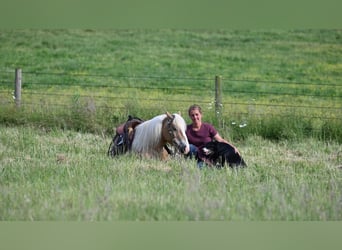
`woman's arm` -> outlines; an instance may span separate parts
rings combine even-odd
[[[218,133],[212,138],[215,140],[219,142],[226,143],[233,147],[234,148],[236,153],[240,154],[238,150],[235,146],[224,139],[218,134],[220,133]]]
[[[221,142],[229,144],[228,141],[227,141],[220,136],[218,132],[213,138],[215,141]]]

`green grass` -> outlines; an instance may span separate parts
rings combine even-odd
[[[341,105],[342,53],[341,30],[170,30],[0,30],[0,220],[84,220],[88,221],[127,220],[341,220],[341,156],[342,128]],[[233,142],[243,154],[249,167],[241,171],[204,169],[198,170],[195,162],[176,159],[166,162],[143,159],[130,155],[115,159],[107,158],[106,153],[115,126],[127,119],[128,113],[146,119],[167,111],[181,111],[188,124],[187,107],[195,102],[202,105],[205,121],[213,123],[224,137]],[[22,106],[16,108],[13,101],[14,68],[23,68]],[[214,78],[217,74],[223,76],[222,111],[217,117],[214,106]]]
[[[0,35],[0,95],[3,108],[0,114],[0,122],[7,124],[29,124],[47,127],[67,128],[82,131],[111,134],[113,126],[124,121],[129,113],[147,119],[166,111],[174,112],[181,111],[189,123],[186,113],[188,106],[194,103],[202,104],[205,113],[205,118],[223,130],[226,137],[237,137],[242,133],[256,134],[271,139],[286,139],[293,137],[312,136],[342,141],[342,136],[338,131],[341,124],[341,104],[342,88],[340,84],[341,79],[342,51],[340,30],[216,30],[211,31],[199,30],[135,30],[1,30]],[[15,111],[12,100],[14,68],[23,68],[23,76],[22,111]],[[213,106],[214,98],[214,75],[223,75],[222,115],[217,119]],[[296,119],[296,126],[291,126],[292,131],[277,133],[274,129],[274,120],[283,124]],[[232,122],[242,124],[247,123],[249,127],[242,132],[231,126]]]
[[[298,221],[311,220],[341,220],[342,210],[341,200],[342,194],[341,177],[341,145],[333,142],[327,143],[314,139],[274,142],[255,136],[249,137],[237,145],[247,162],[248,168],[238,171],[228,169],[218,170],[208,169],[198,170],[195,161],[180,159],[173,159],[167,162],[162,162],[155,160],[141,159],[133,155],[127,155],[115,159],[107,158],[106,151],[111,138],[105,136],[69,131],[53,130],[49,131],[23,126],[13,128],[0,125],[0,204],[0,220],[41,220],[124,221],[179,220],[183,221],[194,220],[224,220],[247,221],[272,220],[294,220]]]
[[[72,72],[81,74],[90,73],[106,74],[120,76],[134,75],[141,76],[183,76],[212,77],[217,74],[235,78],[273,80],[289,80],[299,82],[314,82],[336,83],[335,77],[341,78],[341,30],[301,30],[289,31],[279,30],[257,31],[239,31],[225,30],[209,31],[175,30],[1,30],[0,35],[1,48],[0,52],[2,56],[1,67],[12,69],[19,67],[26,71]]]

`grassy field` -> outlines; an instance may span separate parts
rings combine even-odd
[[[61,220],[106,221],[126,220],[130,221],[173,220],[231,220],[242,221],[277,220],[303,221],[310,220],[342,220],[342,172],[341,168],[342,150],[341,145],[332,142],[328,143],[312,139],[294,142],[284,141],[277,143],[254,136],[237,145],[247,162],[249,168],[237,171],[230,169],[217,170],[211,169],[198,169],[195,162],[178,158],[165,162],[141,159],[133,155],[128,155],[115,159],[107,158],[106,153],[110,138],[92,134],[57,130],[48,131],[29,127],[17,127],[13,128],[0,126],[0,220]]]
[[[246,31],[219,30],[215,31],[177,30],[8,30],[1,30],[0,35],[2,61],[0,67],[12,69],[20,67],[26,71],[61,72],[69,71],[75,73],[94,73],[114,75],[161,76],[179,77],[183,76],[204,77],[211,77],[218,75],[243,79],[288,80],[299,82],[306,82],[335,83],[335,77],[341,78],[341,30],[304,30],[288,31],[284,30]]]
[[[188,106],[194,103],[200,103],[205,110],[206,120],[222,128],[226,137],[237,139],[255,134],[271,139],[289,139],[314,136],[323,139],[342,141],[341,125],[342,66],[342,37],[341,30],[236,30],[167,30],[0,30],[0,101],[3,107],[0,113],[0,122],[8,124],[29,124],[98,133],[112,133],[111,128],[126,119],[128,113],[147,119],[165,111],[186,113]],[[13,109],[13,81],[15,68],[23,68],[23,78],[22,111]],[[222,96],[223,106],[221,116],[217,119],[214,109],[214,75],[221,75],[223,79]],[[248,124],[247,128],[241,130],[231,124]],[[288,124],[285,128],[278,124]]]
[[[88,221],[129,220],[342,220],[341,146],[342,138],[342,100],[342,30],[262,30],[250,31],[218,30],[214,31],[196,30],[0,30],[0,220],[84,220]],[[189,104],[200,103],[204,111],[204,120],[213,123],[224,137],[231,141],[240,149],[249,167],[239,171],[230,169],[218,170],[206,169],[198,170],[194,162],[178,158],[165,162],[142,159],[130,154],[117,159],[107,158],[106,153],[115,126],[125,120],[128,113],[146,119],[166,111],[181,112],[188,123],[186,112]],[[13,101],[14,68],[23,68],[22,106],[16,108]],[[223,105],[221,114],[217,116],[214,110],[214,75],[221,75],[223,80]]]

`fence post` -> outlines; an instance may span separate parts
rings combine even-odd
[[[222,77],[220,76],[216,76],[215,79],[215,110],[216,116],[219,122],[220,122],[220,118],[222,113]]]
[[[15,81],[14,98],[15,102],[17,107],[20,107],[21,103],[21,94],[22,76],[22,70],[20,69],[15,69]]]

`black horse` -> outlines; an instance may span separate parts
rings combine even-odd
[[[227,164],[231,167],[247,167],[247,166],[244,160],[239,153],[235,152],[235,148],[230,145],[229,144],[215,141],[213,141],[208,143],[202,149],[207,159],[211,161],[214,165],[220,168],[224,167],[226,163]]]

